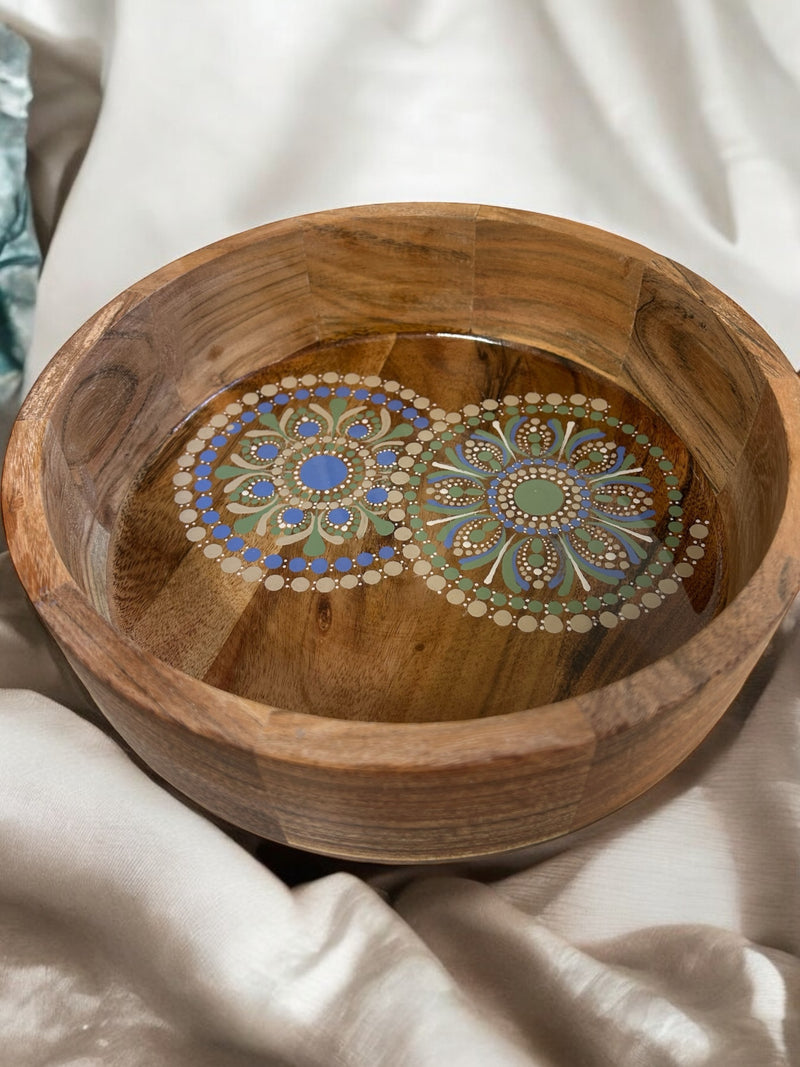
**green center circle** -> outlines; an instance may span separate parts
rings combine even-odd
[[[563,505],[565,498],[563,491],[555,482],[544,478],[532,478],[519,483],[515,488],[513,495],[516,506],[523,512],[529,515],[536,516],[549,515],[557,511]]]

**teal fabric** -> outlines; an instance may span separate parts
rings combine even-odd
[[[32,93],[28,75],[29,47],[24,40],[0,23],[0,391],[18,381],[31,335],[38,277],[41,259],[32,219],[30,200],[26,183],[26,141],[28,106]]]

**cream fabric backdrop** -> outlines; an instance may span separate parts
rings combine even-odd
[[[636,804],[572,838],[501,859],[440,869],[345,869],[224,833],[155,784],[87,719],[98,721],[34,619],[5,556],[0,568],[0,874],[0,1064],[200,1067],[378,1065],[658,1065],[746,1067],[800,1063],[800,634],[795,611],[728,716],[680,771]],[[681,260],[728,292],[757,317],[797,365],[800,348],[800,9],[792,0],[301,0],[290,5],[264,0],[0,0],[0,16],[32,42],[31,180],[39,225],[47,246],[28,381],[76,326],[117,291],[171,258],[231,232],[295,213],[357,203],[413,199],[485,201],[569,216],[625,234]]]

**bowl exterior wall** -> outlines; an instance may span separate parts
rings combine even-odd
[[[620,705],[616,715],[608,715],[609,696],[600,704],[593,694],[541,710],[539,723],[532,717],[531,730],[538,729],[540,742],[529,751],[505,752],[489,759],[479,737],[475,757],[409,768],[386,759],[377,766],[287,761],[190,730],[141,691],[141,699],[121,695],[120,686],[92,673],[74,653],[66,654],[79,677],[113,726],[150,768],[196,803],[236,826],[292,847],[362,861],[406,863],[459,859],[508,851],[571,833],[617,810],[645,792],[690,755],[729,707],[764,649],[769,633],[669,705],[646,699],[647,671],[614,688]],[[683,671],[700,675],[694,655],[686,654]],[[47,611],[57,635],[60,628],[57,615]],[[381,731],[389,755],[391,736],[385,727]]]

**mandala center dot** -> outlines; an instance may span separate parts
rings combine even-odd
[[[348,478],[348,468],[342,459],[336,456],[324,454],[319,454],[311,457],[303,462],[299,470],[299,478],[306,487],[313,490],[324,491],[332,489],[340,485]]]
[[[558,484],[548,479],[534,477],[521,482],[515,487],[513,495],[516,506],[526,514],[534,516],[542,516],[554,513],[563,505],[565,498],[564,493]]]

